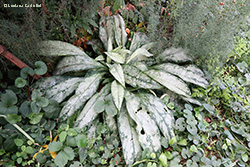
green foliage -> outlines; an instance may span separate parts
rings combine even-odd
[[[10,1],[4,0],[0,2],[1,9],[0,16],[1,25],[0,23],[0,43],[5,47],[13,54],[20,59],[30,66],[34,65],[34,61],[41,60],[41,58],[33,52],[37,49],[34,44],[43,39],[47,39],[49,35],[46,31],[45,25],[43,23],[42,15],[43,11],[42,8],[30,8],[22,7],[18,8],[8,7],[4,7],[4,4],[14,5],[15,4],[19,5],[30,4],[34,4],[39,3],[38,1],[28,0],[20,0]],[[0,57],[0,63],[1,61],[4,65],[4,61],[2,62]]]
[[[243,0],[239,1],[229,1],[223,2],[216,0],[210,1],[183,1],[182,7],[178,11],[178,17],[175,18],[176,22],[174,33],[174,41],[175,45],[184,47],[189,49],[190,53],[197,58],[200,65],[204,65],[210,72],[213,72],[214,65],[218,68],[223,66],[232,48],[234,48],[234,36],[238,34],[241,30],[243,25],[248,25],[249,19],[249,5],[248,1]]]
[[[21,77],[18,77],[15,81],[16,88],[9,86],[9,89],[6,89],[5,92],[1,92],[0,113],[1,125],[0,131],[0,135],[1,153],[7,152],[1,155],[1,160],[0,165],[6,166],[10,165],[11,166],[15,165],[26,166],[34,166],[35,162],[31,157],[40,149],[36,146],[39,144],[41,145],[47,142],[46,136],[50,135],[49,131],[53,130],[56,126],[56,119],[58,116],[60,109],[60,107],[58,103],[54,101],[48,101],[48,99],[42,96],[41,92],[35,88],[32,92],[31,95],[26,92],[30,87],[30,79],[27,74],[33,74],[37,75],[42,73],[39,73],[40,67],[36,67],[34,70],[30,68],[25,68],[20,71]],[[47,73],[47,69],[43,69],[43,73]],[[20,86],[21,82],[25,82],[25,85]],[[52,111],[47,109],[52,107],[53,109]],[[43,61],[39,63],[44,65]]]
[[[72,39],[76,36],[74,35],[78,33],[79,37],[86,37],[82,30],[84,30],[88,33],[92,35],[93,35],[93,27],[98,27],[97,20],[98,20],[97,15],[98,10],[100,10],[101,4],[101,0],[93,0],[89,1],[87,0],[79,1],[81,0],[73,1],[69,1],[61,0],[56,2],[54,1],[48,1],[44,2],[44,3],[47,8],[47,12],[45,15],[46,18],[45,23],[51,31],[50,33],[52,34],[53,39],[61,40],[66,41],[72,41]]]

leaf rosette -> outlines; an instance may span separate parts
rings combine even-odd
[[[59,41],[43,41],[40,45],[40,54],[47,56],[64,56],[58,64],[54,72],[54,76],[41,79],[35,83],[34,88],[39,89],[43,92],[44,96],[64,105],[59,116],[61,120],[67,120],[74,114],[78,114],[75,124],[76,127],[80,127],[91,126],[91,122],[96,119],[97,115],[102,115],[105,121],[109,122],[110,128],[118,130],[123,148],[123,152],[126,163],[129,165],[133,164],[143,149],[148,149],[153,152],[157,152],[161,150],[161,134],[169,142],[174,136],[174,119],[172,113],[161,99],[154,94],[149,93],[155,91],[165,93],[165,90],[169,90],[185,100],[199,105],[199,101],[191,98],[190,84],[206,87],[208,84],[202,71],[194,65],[190,65],[191,59],[183,49],[170,48],[157,55],[153,55],[150,50],[156,43],[150,42],[145,34],[141,33],[134,33],[130,46],[127,42],[127,35],[125,31],[125,24],[123,19],[119,14],[114,16],[104,17],[100,18],[99,31],[99,37],[107,51],[100,55],[96,59],[90,58],[85,52],[73,45]],[[70,76],[71,73],[85,72],[85,75],[81,77]],[[177,64],[180,63],[189,65],[183,66]],[[180,124],[178,128],[182,128]]]

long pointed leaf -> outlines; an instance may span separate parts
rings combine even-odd
[[[114,15],[114,28],[115,36],[116,44],[119,46],[123,45],[122,44],[122,31],[120,25],[120,20],[118,15]]]
[[[74,77],[76,78],[70,78],[64,81],[57,84],[46,90],[45,90],[44,95],[47,99],[48,98],[52,100],[56,100],[59,104],[60,103],[71,94],[73,93],[78,86],[81,81],[83,81],[84,78]]]
[[[134,59],[135,59],[141,56],[144,56],[149,57],[154,55],[150,53],[145,49],[143,48],[139,48],[135,50],[132,54],[132,55],[129,56],[127,62],[126,60],[126,64],[127,64]]]
[[[111,87],[111,91],[114,102],[118,110],[120,111],[122,104],[124,96],[124,88],[120,83],[119,84],[116,80],[112,82]]]
[[[153,89],[160,89],[163,87],[160,84],[153,80],[141,70],[138,68],[132,65],[124,65],[124,70],[125,82],[130,85],[136,88]]]
[[[107,86],[103,87],[99,93],[97,93],[93,96],[91,98],[86,104],[81,112],[78,117],[75,123],[75,126],[80,128],[84,127],[94,120],[97,117],[98,113],[95,109],[94,107],[98,101],[103,100],[107,94],[108,95],[110,92],[110,85],[105,85]]]
[[[122,144],[123,154],[127,165],[132,165],[135,161],[137,157],[141,151],[141,149],[138,141],[137,136],[135,131],[129,123],[129,119],[128,114],[125,107],[123,107],[121,111],[118,115],[118,126],[121,142]]]
[[[54,72],[55,75],[61,75],[67,72],[76,71],[89,70],[87,69],[100,68],[104,66],[102,65],[91,58],[87,55],[82,55],[80,56],[76,56],[64,57],[58,64]]]
[[[117,16],[119,17],[120,21],[121,32],[121,36],[122,40],[121,38],[122,46],[125,46],[127,39],[127,34],[125,30],[125,24],[124,20],[121,15],[118,14]]]
[[[135,32],[129,49],[132,53],[133,52],[138,48],[139,48],[147,42],[148,42],[148,38],[145,33],[139,32],[136,33]]]
[[[125,57],[122,55],[118,53],[114,52],[105,52],[106,55],[113,60],[118,63],[123,64],[125,63]]]
[[[75,95],[70,98],[66,103],[62,109],[59,117],[65,120],[71,116],[91,97],[97,90],[103,74],[101,73],[97,73],[99,74],[95,74],[86,78],[81,82],[76,90],[76,91]]]
[[[163,71],[159,70],[153,70],[154,69],[144,72],[154,80],[156,81],[170,90],[178,94],[185,96],[190,96],[191,94],[191,92],[186,83],[184,82],[180,79],[173,75]]]
[[[162,53],[155,58],[160,62],[171,61],[171,62],[180,63],[188,62],[192,61],[192,58],[191,58],[187,55],[183,49],[179,48],[169,48],[167,49]]]
[[[77,55],[81,55],[85,56],[86,54],[79,48],[69,43],[64,42],[60,41],[47,40],[39,43],[38,53],[39,55],[48,56],[58,56]]]
[[[168,142],[175,136],[173,129],[174,123],[174,119],[172,114],[167,108],[160,98],[157,97],[150,94],[139,94],[142,100],[141,101],[147,111],[151,113],[149,114],[151,117],[157,124],[163,134],[166,138]]]
[[[41,90],[42,91],[43,91],[50,88],[55,85],[68,79],[72,77],[60,76],[49,76],[51,77],[46,77],[42,78],[35,82],[32,86],[32,88]]]
[[[156,69],[163,70],[167,72],[178,76],[185,81],[198,85],[204,88],[206,88],[208,85],[208,83],[204,77],[204,75],[202,71],[198,68],[193,65],[189,65],[186,67],[185,67],[170,63],[163,63],[165,64],[161,64],[153,67]]]
[[[136,114],[137,120],[139,120],[141,127],[136,126],[138,127],[136,129],[138,134],[138,138],[139,142],[143,149],[149,148],[150,150],[151,151],[156,152],[160,150],[161,150],[161,145],[160,140],[161,138],[160,133],[156,124],[147,113],[145,110],[138,110]]]
[[[110,72],[119,83],[124,87],[125,87],[125,82],[123,70],[120,64],[113,64],[115,65],[111,65],[109,70]]]

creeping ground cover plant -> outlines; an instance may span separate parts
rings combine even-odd
[[[209,84],[204,78],[203,72],[198,68],[191,64],[192,59],[182,48],[170,48],[161,53],[156,54],[152,54],[151,49],[158,43],[149,42],[148,37],[142,33],[135,33],[131,42],[128,42],[123,18],[119,15],[101,17],[99,25],[99,37],[105,51],[98,49],[97,43],[92,42],[93,50],[97,50],[98,56],[94,59],[78,48],[68,43],[57,41],[44,41],[40,43],[39,54],[46,56],[62,56],[54,72],[54,76],[41,79],[34,84],[33,88],[40,90],[47,99],[54,100],[63,106],[59,116],[59,122],[67,122],[76,128],[90,128],[94,126],[93,121],[97,120],[101,120],[107,124],[111,130],[119,134],[122,145],[123,155],[127,165],[132,165],[141,154],[143,150],[147,149],[153,152],[159,153],[161,149],[161,142],[164,141],[168,143],[175,135],[173,130],[174,124],[174,118],[171,111],[162,100],[168,92],[174,93],[183,100],[200,105],[200,102],[191,97],[191,91],[189,87],[193,85],[205,88]]]

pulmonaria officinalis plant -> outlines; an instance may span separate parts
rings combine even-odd
[[[158,55],[153,55],[149,50],[157,44],[148,41],[146,35],[142,33],[135,33],[130,46],[128,46],[124,20],[120,15],[113,15],[115,16],[101,17],[99,27],[99,36],[104,46],[107,51],[93,59],[80,49],[70,44],[58,41],[43,41],[40,45],[40,54],[47,56],[64,56],[57,66],[52,77],[44,78],[38,81],[33,87],[39,89],[43,92],[45,97],[52,99],[64,104],[60,114],[60,120],[66,121],[74,114],[78,115],[74,123],[74,127],[80,127],[91,126],[91,122],[100,115],[114,131],[118,131],[120,136],[125,160],[128,165],[132,165],[143,149],[149,148],[153,152],[157,152],[161,150],[161,146],[160,142],[163,137],[168,143],[175,136],[173,131],[174,119],[171,112],[160,98],[156,96],[156,91],[158,95],[165,93],[167,89],[177,94],[182,98],[190,102],[200,103],[191,97],[191,92],[188,83],[204,87],[208,84],[203,75],[202,71],[193,65],[190,64],[192,60],[182,49],[171,48]],[[69,75],[73,73],[82,71],[87,73],[81,77],[74,77]],[[186,66],[177,65],[179,63],[186,63]]]

